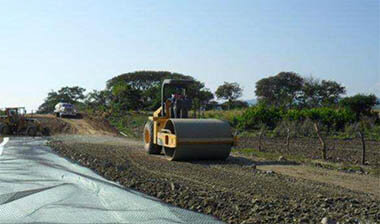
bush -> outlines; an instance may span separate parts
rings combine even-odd
[[[358,94],[356,95],[351,97],[347,97],[343,99],[340,101],[340,105],[350,110],[355,113],[356,117],[356,120],[358,121],[360,120],[360,116],[374,116],[374,113],[372,113],[372,109],[377,103],[377,97],[372,94],[368,95]]]
[[[208,111],[204,112],[203,116],[201,117],[206,118],[213,118],[223,120],[229,122],[229,123],[232,127],[236,128],[238,124],[238,119],[243,112],[244,114],[244,110],[238,110],[234,109],[236,110],[222,111],[215,111],[217,110]]]
[[[318,108],[298,110],[294,109],[285,111],[274,107],[270,107],[263,105],[250,107],[246,110],[234,120],[234,116],[230,120],[237,121],[237,128],[244,130],[249,130],[260,129],[263,125],[271,130],[277,128],[278,129],[285,126],[295,125],[300,127],[306,135],[312,133],[308,126],[312,126],[312,122],[317,122],[322,126],[320,127],[328,132],[335,130],[336,131],[343,131],[345,126],[355,121],[355,113],[351,112],[350,110],[344,109],[337,110],[332,108]],[[280,130],[276,130],[278,133]]]
[[[310,109],[304,110],[302,111],[305,117],[315,122],[319,122],[321,124],[326,127],[328,132],[333,128],[337,131],[342,130],[343,130],[345,125],[351,123],[355,121],[355,115],[353,112],[344,109],[338,110],[331,108],[312,108],[314,109]]]
[[[238,118],[238,128],[245,130],[250,129],[258,129],[264,125],[270,129],[274,129],[279,121],[281,120],[281,113],[280,109],[273,107],[267,107],[263,105],[258,105],[260,106],[254,106],[249,108],[242,113]]]

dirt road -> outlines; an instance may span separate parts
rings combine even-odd
[[[67,134],[91,135],[106,136],[118,136],[118,131],[114,128],[106,121],[103,119],[98,119],[91,117],[87,115],[82,115],[81,118],[58,118],[53,115],[48,114],[46,115],[33,115],[33,119],[34,118],[38,119],[41,123],[43,127],[48,127],[52,135]]]
[[[224,162],[170,162],[161,156],[149,156],[142,152],[140,141],[111,137],[66,136],[56,138],[51,144],[55,151],[64,156],[77,161],[103,175],[108,179],[116,181],[126,186],[159,198],[174,205],[212,215],[229,223],[319,223],[323,217],[330,217],[343,223],[356,223],[360,220],[376,222],[380,221],[380,199],[378,189],[379,180],[374,177],[356,174],[348,174],[330,171],[320,168],[299,166],[260,162],[250,158],[234,155]]]
[[[259,166],[259,169],[268,171],[270,170],[275,172],[281,174],[297,178],[300,178],[314,181],[338,186],[359,192],[368,193],[373,195],[380,199],[380,179],[372,176],[352,173],[346,173],[334,170],[329,170],[322,168],[313,167],[305,165],[269,165],[265,166]]]

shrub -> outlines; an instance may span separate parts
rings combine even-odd
[[[351,97],[347,97],[343,99],[340,101],[340,105],[350,110],[355,113],[357,122],[359,119],[360,121],[360,116],[364,115],[365,116],[374,116],[374,113],[371,112],[372,108],[377,104],[377,97],[372,94],[368,95],[358,94],[356,95]]]
[[[223,120],[229,122],[229,124],[233,127],[237,127],[238,123],[238,119],[241,114],[244,113],[244,110],[240,110],[234,109],[235,110],[223,111],[218,111],[214,110],[210,111],[205,111],[202,117],[205,118],[213,118]]]
[[[242,113],[238,118],[238,127],[245,130],[250,129],[258,129],[263,126],[265,126],[269,128],[270,129],[274,129],[279,121],[281,120],[281,113],[280,109],[273,107],[267,107],[263,105],[258,105],[260,106],[254,106],[249,108]]]
[[[339,130],[343,130],[345,125],[354,122],[355,118],[355,114],[352,112],[348,110],[344,109],[338,110],[331,108],[314,108],[312,109],[307,109],[302,111],[305,117],[309,119],[314,122],[317,122],[321,124],[326,127],[328,132],[333,128],[338,131]]]

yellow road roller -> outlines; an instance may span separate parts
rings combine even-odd
[[[177,80],[167,79],[163,81],[161,89],[161,107],[150,116],[144,128],[143,138],[145,150],[150,154],[161,154],[162,149],[167,159],[179,161],[190,160],[225,160],[229,155],[231,151],[231,147],[236,143],[236,138],[233,136],[231,128],[228,122],[216,119],[205,119],[189,118],[189,111],[192,105],[192,100],[187,97],[186,91],[194,82],[190,80]],[[171,90],[172,94],[169,95],[167,90]]]

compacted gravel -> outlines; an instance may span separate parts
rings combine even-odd
[[[228,223],[320,223],[324,217],[344,223],[380,223],[380,199],[373,195],[355,192],[332,185],[284,176],[270,171],[263,171],[256,169],[254,161],[244,157],[232,156],[225,162],[206,161],[184,162],[170,162],[162,156],[150,156],[141,150],[143,145],[138,141],[112,137],[74,136],[53,137],[49,144],[55,152],[94,170],[106,178],[120,183],[125,186],[158,198],[168,203],[184,208],[212,215]]]

